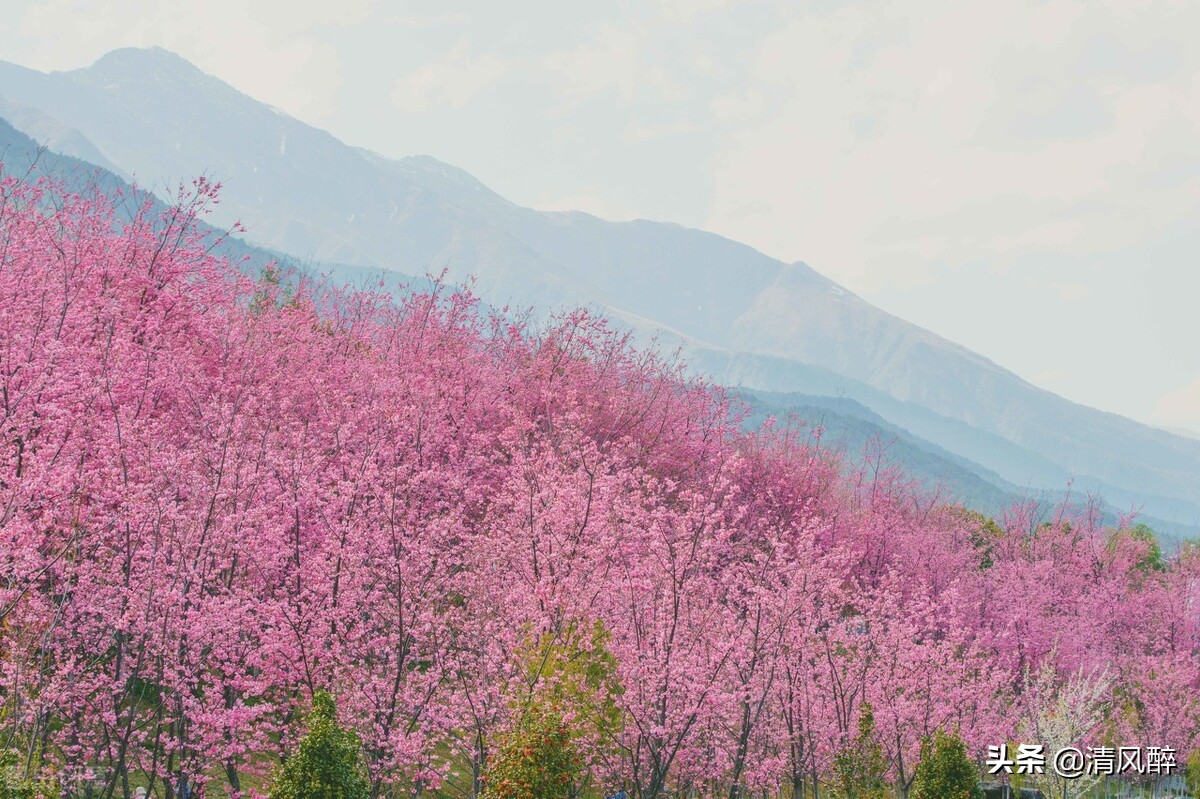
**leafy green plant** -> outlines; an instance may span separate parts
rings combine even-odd
[[[857,737],[835,756],[833,767],[834,786],[839,799],[885,799],[890,792],[886,777],[887,761],[875,733],[875,725],[872,706],[865,702],[861,705]]]
[[[528,707],[501,741],[498,750],[491,760],[485,775],[484,799],[559,799],[576,794],[581,772],[581,762],[567,727],[559,713],[538,703]]]
[[[361,759],[361,740],[353,731],[344,729],[337,723],[335,702],[328,692],[319,691],[314,694],[312,710],[308,717],[308,731],[300,740],[295,751],[284,763],[278,773],[270,792],[270,799],[367,799],[369,790]]]
[[[939,730],[923,742],[920,758],[909,799],[983,799],[984,795],[979,783],[976,767],[969,757],[964,742],[956,735],[948,735]]]
[[[1166,571],[1166,564],[1158,538],[1154,530],[1145,524],[1141,523],[1129,527],[1110,531],[1108,545],[1111,550],[1122,543],[1130,541],[1135,542],[1143,548],[1143,553],[1136,563],[1134,568],[1145,574]]]
[[[1200,750],[1194,752],[1187,758],[1183,772],[1189,794],[1194,799],[1200,799]]]
[[[61,787],[53,777],[44,777],[40,779],[32,779],[23,774],[19,766],[20,758],[17,752],[10,750],[0,750],[0,799],[44,799],[61,795]]]
[[[608,648],[611,635],[599,619],[590,623],[570,622],[564,624],[559,631],[526,641],[517,653],[522,662],[525,684],[517,701],[523,703],[534,701],[561,711],[563,716],[573,719],[569,727],[572,736],[596,741],[613,739],[620,726],[621,716],[617,701],[623,691],[617,677],[617,661]]]
[[[28,799],[32,794],[29,783],[18,776],[15,768],[16,756],[14,752],[6,750],[0,750],[0,799]]]

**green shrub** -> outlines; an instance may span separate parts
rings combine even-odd
[[[872,705],[865,702],[861,705],[858,727],[858,737],[835,756],[833,767],[834,786],[836,794],[840,799],[884,799],[891,793],[886,779],[887,762],[876,736]]]
[[[1194,799],[1200,799],[1200,749],[1190,755],[1186,760],[1183,772],[1189,794]]]
[[[525,711],[511,730],[502,737],[498,750],[489,763],[485,774],[484,799],[559,799],[576,794],[581,771],[580,759],[567,727],[559,713],[535,704]]]
[[[366,799],[370,792],[361,761],[361,742],[358,735],[337,725],[335,700],[326,692],[319,691],[314,694],[312,710],[308,717],[308,731],[300,740],[295,751],[283,764],[277,775],[270,792],[270,799]]]
[[[16,768],[16,754],[8,750],[0,750],[0,799],[30,799],[33,793],[32,787],[29,783],[18,776]]]
[[[909,799],[983,799],[984,794],[980,786],[976,767],[968,756],[965,744],[957,735],[946,735],[939,730],[923,742],[920,757]]]
[[[45,797],[54,797],[61,794],[60,788],[55,780],[51,778],[33,780],[23,776],[19,767],[20,758],[17,753],[11,750],[0,750],[0,799],[41,799]]]

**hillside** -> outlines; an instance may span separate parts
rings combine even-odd
[[[845,794],[847,757],[871,745],[876,795],[907,790],[931,729],[956,735],[971,754],[1014,739],[1086,693],[1081,742],[1150,741],[1189,756],[1200,746],[1200,547],[1164,555],[1142,531],[1105,529],[1094,516],[1007,516],[1001,525],[931,501],[894,470],[860,476],[785,429],[743,429],[728,391],[682,376],[670,358],[632,346],[627,333],[582,310],[547,326],[497,323],[466,290],[395,295],[265,283],[211,250],[189,202],[164,219],[133,215],[58,181],[5,179],[0,199],[0,395],[5,435],[0,454],[0,786],[6,796],[284,797],[301,776],[297,796],[600,799],[607,784],[627,785],[633,799]],[[564,764],[552,772],[534,748]]]
[[[979,355],[878,309],[802,263],[786,264],[716,235],[651,221],[612,223],[581,213],[544,213],[515,206],[457,168],[421,156],[391,160],[352,147],[246,96],[164,50],[121,50],[109,54],[87,69],[46,74],[0,63],[0,91],[10,103],[37,110],[79,134],[108,161],[152,188],[203,172],[225,184],[216,224],[246,223],[250,241],[304,259],[418,274],[446,269],[452,280],[475,276],[477,291],[490,303],[549,308],[588,304],[669,346],[684,342],[693,361],[721,381],[758,390],[851,396],[880,416],[956,456],[967,458],[1015,486],[1102,493],[1114,507],[1135,508],[1178,525],[1200,525],[1200,443],[1064,400],[1027,382]],[[841,384],[827,389],[829,375]]]

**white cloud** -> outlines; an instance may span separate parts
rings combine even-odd
[[[1073,399],[1144,418],[1153,416],[1154,396],[1172,379],[1169,364],[1200,365],[1200,345],[1178,332],[1187,316],[1196,238],[1187,234],[1200,210],[1200,58],[1190,32],[1200,28],[1200,5],[1152,3],[1130,14],[1125,6],[1063,1],[963,5],[937,1],[878,8],[854,4],[796,11],[759,45],[751,79],[713,103],[713,117],[731,125],[713,157],[714,202],[707,226],[788,260],[803,259],[871,300],[1031,376],[1055,375],[1051,385]],[[1109,376],[1115,364],[1128,371],[1118,386]],[[1061,368],[1062,352],[1072,352],[1073,368]]]
[[[483,90],[502,79],[508,67],[507,63],[494,55],[486,54],[478,56],[472,55],[469,40],[462,39],[445,55],[421,66],[396,80],[391,93],[392,102],[399,110],[409,113],[420,113],[438,105],[461,108]]]
[[[1200,374],[1190,381],[1161,396],[1154,407],[1157,419],[1161,424],[1178,426],[1200,431]]]
[[[684,22],[687,22],[698,16],[712,13],[726,8],[732,4],[734,0],[662,0],[659,4],[664,15],[670,18]]]
[[[746,123],[760,118],[766,109],[765,95],[761,89],[753,88],[743,93],[717,96],[711,102],[711,109],[715,118],[723,122]]]
[[[759,104],[722,98],[713,110],[742,124],[722,144],[716,170],[716,200],[709,225],[790,259],[802,257],[868,293],[907,279],[907,269],[925,270],[915,261],[935,257],[951,260],[982,253],[1104,250],[1131,245],[1189,212],[1199,183],[1190,179],[1168,191],[1146,186],[1149,176],[1178,176],[1181,159],[1198,165],[1197,64],[1149,83],[1114,72],[1097,78],[1093,51],[1117,33],[1123,36],[1106,46],[1111,57],[1138,63],[1147,47],[1187,46],[1180,19],[1138,18],[1128,39],[1103,9],[1066,0],[1024,4],[906,4],[904,16],[845,6],[827,15],[803,15],[767,39],[760,49],[748,98],[768,91],[779,101],[765,118],[753,113]],[[748,217],[741,209],[750,195],[762,200],[762,213]],[[885,273],[873,269],[875,258],[900,256]],[[1155,45],[1152,31],[1167,38]]]
[[[599,30],[591,41],[571,49],[558,50],[550,53],[542,59],[542,67],[567,97],[579,99],[614,90],[627,101],[634,96],[645,79],[641,59],[644,33],[636,28],[605,25]]]

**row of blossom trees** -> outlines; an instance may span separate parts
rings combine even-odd
[[[829,795],[838,755],[858,743],[868,708],[890,782],[901,795],[911,786],[922,740],[937,730],[958,731],[977,758],[990,746],[1065,731],[1062,743],[1173,746],[1182,758],[1200,745],[1200,553],[1155,558],[1145,537],[1105,530],[1088,518],[1037,518],[1018,509],[998,524],[935,500],[886,467],[850,468],[787,424],[744,432],[736,403],[582,311],[535,329],[482,311],[469,293],[441,287],[397,301],[385,292],[348,292],[246,274],[214,255],[198,219],[216,188],[201,181],[189,201],[118,224],[108,198],[8,176],[0,185],[0,741],[15,779],[46,780],[72,796],[129,797],[137,785],[166,798],[258,792],[296,739],[315,692],[333,693],[344,722],[361,736],[372,796],[476,796],[486,791],[489,754],[515,719],[535,705],[565,722],[586,768],[575,793],[622,784],[635,796]]]

